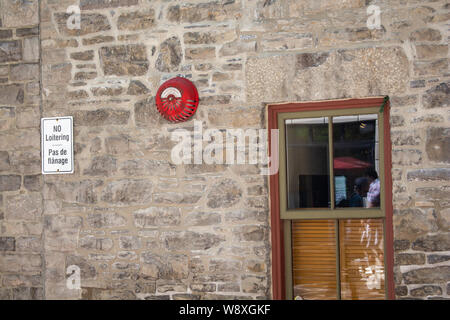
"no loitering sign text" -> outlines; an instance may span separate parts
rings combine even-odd
[[[41,139],[42,161],[42,174],[69,174],[74,172],[73,141],[73,116],[66,116],[64,117],[42,118],[41,121]]]

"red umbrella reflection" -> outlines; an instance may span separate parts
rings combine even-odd
[[[363,169],[373,166],[369,163],[352,157],[339,157],[334,159],[334,169]]]

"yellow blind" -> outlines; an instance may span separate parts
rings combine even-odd
[[[294,297],[300,297],[305,300],[314,299],[328,300],[337,298],[336,265],[336,239],[335,234],[336,230],[335,221],[331,220],[294,220],[292,223],[292,255],[293,285]]]

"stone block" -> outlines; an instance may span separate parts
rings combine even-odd
[[[74,123],[79,126],[90,126],[113,125],[123,125],[127,123],[130,117],[130,111],[121,109],[99,109],[95,110],[82,110],[74,112]]]
[[[429,252],[446,251],[450,251],[450,233],[439,233],[441,234],[431,235],[419,238],[412,243],[412,248],[413,250]]]
[[[134,223],[136,227],[143,228],[148,228],[164,226],[175,226],[181,224],[181,215],[180,208],[172,207],[150,207],[144,209],[138,210],[134,212]]]
[[[70,17],[70,15],[66,13],[55,13],[54,17],[60,33],[65,36],[83,36],[91,33],[104,32],[111,30],[107,17],[105,15],[89,13],[83,13],[81,16],[80,29],[68,29],[67,22]]]
[[[153,186],[152,182],[148,180],[130,179],[122,179],[120,180],[112,181],[107,185],[103,191],[101,199],[110,203],[111,204],[121,206],[137,204],[144,204],[152,201],[152,194]]]
[[[207,196],[207,203],[208,207],[213,208],[227,208],[231,207],[236,204],[241,200],[242,196],[242,191],[236,182],[230,179],[225,179],[220,182],[214,186]]]
[[[18,40],[13,40],[11,41],[0,41],[0,63],[18,61],[22,59],[22,42]]]
[[[0,175],[0,192],[7,191],[15,191],[20,189],[21,185],[21,180],[22,180],[20,175]]]
[[[147,29],[152,28],[155,24],[155,13],[153,9],[146,10],[135,12],[123,13],[119,16],[117,24],[119,30],[128,30],[133,31]]]
[[[147,59],[146,49],[144,45],[134,44],[128,44],[130,45],[125,45],[110,47],[101,47],[99,55],[100,53],[101,64],[105,75],[113,75],[122,76],[126,75],[139,76],[145,75],[149,68],[149,63]]]
[[[15,251],[16,249],[16,241],[14,237],[0,237],[0,251]]]
[[[20,1],[14,0],[1,0],[0,5],[2,9],[1,17],[2,21],[3,27],[20,27],[32,25],[37,25],[39,22],[39,0],[29,0],[25,1],[21,0]]]
[[[80,0],[80,7],[82,10],[101,9],[109,8],[126,7],[133,6],[138,4],[138,0]]]
[[[164,240],[165,245],[167,249],[172,250],[207,250],[211,248],[219,246],[223,241],[225,241],[224,237],[216,234],[202,232],[202,233],[190,231],[178,231],[176,232],[164,232],[162,236]]]
[[[450,163],[450,129],[441,127],[432,127],[427,129],[426,142],[426,149],[428,157],[431,161],[435,162],[446,163]],[[438,168],[431,171],[425,172],[434,177],[434,179],[445,180],[449,180],[449,170],[446,168]]]
[[[156,69],[162,72],[171,72],[178,71],[183,57],[183,55],[181,47],[181,43],[178,37],[172,37],[165,40],[161,43],[158,57],[155,65]]]
[[[10,84],[6,85],[0,85],[0,97],[3,104],[17,105],[22,104],[23,104],[24,100],[24,86],[21,84]],[[0,51],[1,53],[1,48]]]

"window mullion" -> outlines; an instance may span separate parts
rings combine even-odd
[[[334,187],[335,189],[334,182],[334,166],[333,145],[333,135],[332,116],[328,117],[328,128],[329,138],[328,136],[329,141],[328,145],[329,147],[329,174],[330,184],[329,182],[330,188],[330,202],[331,200],[330,206],[331,210],[335,210],[335,194]]]

